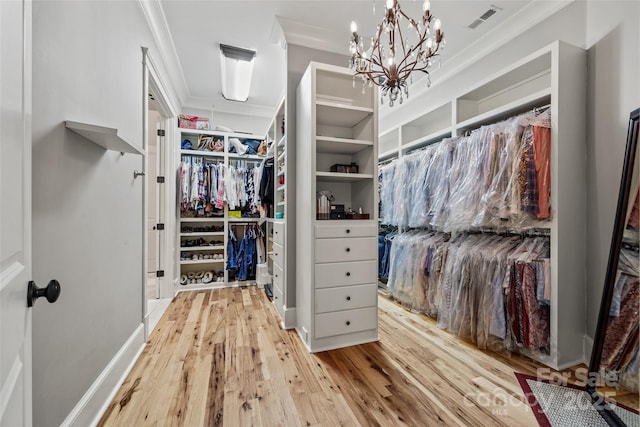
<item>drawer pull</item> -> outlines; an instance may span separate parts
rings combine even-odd
[[[352,274],[350,272],[346,272],[346,276],[348,277]]]
[[[350,252],[350,248],[348,246],[346,249],[346,252]]]
[[[347,301],[350,301],[351,299],[350,295],[349,297],[348,295],[346,298]]]
[[[347,327],[348,326],[350,325],[350,321],[347,320],[346,323]]]
[[[278,253],[275,253],[275,256],[278,256]]]
[[[351,230],[350,229],[346,229],[346,233],[349,234]]]
[[[278,276],[279,278],[278,274],[275,274],[276,279]]]

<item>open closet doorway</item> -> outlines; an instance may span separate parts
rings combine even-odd
[[[176,116],[175,110],[171,106],[146,48],[143,48],[144,62],[144,139],[145,143],[143,213],[143,271],[143,311],[143,320],[145,327],[145,335],[147,339],[173,298],[172,266],[170,261],[172,257],[170,251],[174,249],[168,236],[173,225],[170,220],[171,210],[167,202],[170,198],[168,193],[171,180],[167,180],[167,171],[171,171],[170,162],[172,158],[167,138],[170,133],[166,131],[175,120]]]

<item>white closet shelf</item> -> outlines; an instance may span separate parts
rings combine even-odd
[[[200,246],[184,247],[180,247],[180,250],[185,252],[192,251],[199,251],[218,250],[222,250],[224,249],[224,245],[219,245],[215,246]]]
[[[544,103],[551,103],[551,88],[547,88],[527,96],[476,116],[457,124],[456,128],[461,131],[494,121],[507,118],[512,116],[516,113],[522,112],[526,110]]]
[[[254,222],[257,223],[267,219],[265,218],[237,218],[229,217],[228,220],[231,223],[252,223]]]
[[[373,141],[352,139],[346,138],[342,138],[323,136],[316,136],[316,148],[317,152],[322,153],[347,154],[354,154],[368,147],[373,147]]]
[[[373,108],[356,106],[343,104],[332,102],[317,100],[316,103],[316,115],[317,123],[340,127],[350,128],[356,125],[366,118],[373,115]]]
[[[181,155],[191,155],[207,157],[212,157],[223,158],[225,153],[221,152],[210,151],[200,150],[187,150],[181,149],[180,151]]]
[[[198,264],[208,264],[223,263],[225,262],[224,258],[223,260],[218,259],[218,260],[209,259],[203,260],[181,260],[180,263],[181,265]]]
[[[262,160],[266,158],[266,156],[254,155],[245,154],[229,153],[228,156],[230,159],[239,160]]]
[[[283,135],[281,139],[278,141],[277,146],[281,148],[283,148],[285,145],[286,140],[286,136]]]
[[[286,172],[286,169],[284,168],[279,172],[278,172],[277,176],[284,176]]]
[[[398,156],[398,148],[395,148],[382,153],[380,153],[378,157],[380,161],[389,160],[393,158],[397,158]]]
[[[185,232],[180,234],[181,237],[196,236],[224,236],[225,232]]]
[[[286,203],[283,201],[282,202],[278,202],[277,205],[278,206],[285,206]]]
[[[222,217],[198,218],[190,217],[188,218],[180,218],[180,222],[223,222],[224,219]]]
[[[372,174],[348,173],[322,172],[316,172],[316,178],[323,181],[328,182],[352,182],[374,178]]]
[[[82,136],[92,142],[102,147],[107,150],[117,151],[123,153],[127,153],[143,155],[144,151],[129,143],[123,139],[118,135],[118,129],[94,125],[86,123],[71,121],[65,121],[65,127]]]
[[[277,189],[277,191],[284,191],[286,187],[286,183],[285,185],[279,186]]]
[[[285,153],[284,151],[278,156],[277,161],[280,161],[285,159]]]

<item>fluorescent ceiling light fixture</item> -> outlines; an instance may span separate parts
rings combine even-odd
[[[223,44],[220,44],[221,64],[221,71],[222,93],[225,99],[244,102],[248,99],[253,71],[253,60],[256,54],[256,51],[236,47]]]

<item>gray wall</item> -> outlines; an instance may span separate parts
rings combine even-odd
[[[34,426],[59,426],[121,347],[142,321],[142,179],[133,180],[133,169],[142,170],[142,156],[107,151],[64,128],[64,120],[71,120],[118,128],[122,138],[142,148],[143,71],[141,46],[148,46],[153,55],[154,45],[138,1],[33,1],[33,272],[35,280],[42,286],[52,278],[59,279],[62,288],[60,299],[53,306],[39,301],[33,311],[33,392]]]
[[[380,126],[381,133],[393,127],[399,122],[413,118],[431,107],[439,105],[451,97],[450,88],[457,86],[462,90],[550,43],[558,39],[586,49],[588,61],[587,114],[587,131],[586,152],[588,164],[587,179],[584,190],[587,194],[587,256],[585,268],[587,280],[584,295],[575,295],[576,303],[585,304],[588,319],[585,331],[589,338],[594,336],[612,231],[624,153],[629,112],[640,105],[640,34],[639,29],[640,3],[636,1],[590,0],[574,2],[495,51],[456,75],[448,78],[447,84],[440,85],[435,77],[433,87],[404,105],[382,114]]]

